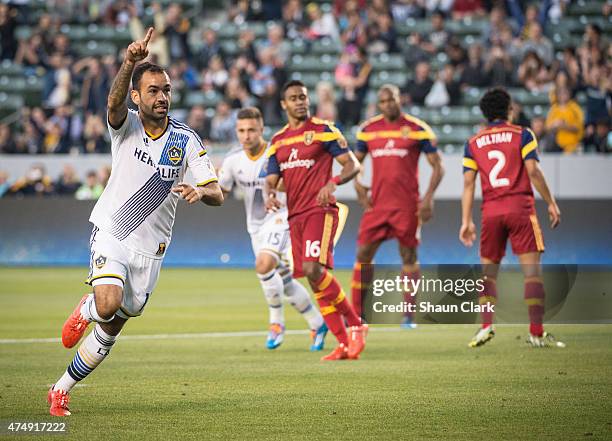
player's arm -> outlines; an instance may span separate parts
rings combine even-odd
[[[537,150],[538,144],[534,133],[529,129],[525,129],[522,134],[521,147],[521,153],[525,166],[530,181],[548,205],[548,213],[551,224],[551,228],[556,228],[560,222],[560,211],[555,199],[550,191],[546,180],[539,163],[539,159]]]
[[[478,169],[478,166],[470,151],[469,142],[466,142],[464,150],[463,166],[464,182],[464,186],[461,200],[462,212],[462,221],[459,234],[460,241],[466,246],[471,247],[476,239],[476,228],[472,216],[472,211],[474,198],[476,177]]]
[[[180,183],[173,187],[172,191],[178,194],[190,204],[193,204],[199,201],[201,201],[207,205],[214,206],[221,206],[225,200],[219,183],[215,180],[203,185],[196,185],[195,187],[186,183]]]
[[[444,170],[440,153],[437,150],[426,154],[426,158],[432,169],[432,173],[428,188],[419,205],[419,219],[424,223],[430,220],[433,216],[433,205],[434,195],[444,175]]]
[[[281,178],[281,171],[276,157],[275,150],[271,150],[267,161],[261,173],[265,176],[264,188],[265,200],[265,206],[268,211],[276,211],[281,208],[282,204],[277,197],[277,193],[279,190],[279,186]]]
[[[548,209],[549,219],[551,223],[551,228],[555,228],[560,224],[561,214],[558,206],[554,197],[550,191],[546,180],[542,170],[537,160],[533,159],[525,160],[525,165],[530,181],[548,205]]]
[[[145,59],[148,55],[148,51],[147,46],[151,37],[153,32],[153,28],[149,28],[144,39],[133,42],[127,48],[124,60],[114,80],[109,93],[107,101],[108,113],[108,121],[111,127],[117,129],[123,125],[128,113],[128,109],[126,100],[130,84],[133,71],[137,62]]]
[[[369,187],[363,184],[362,180],[364,171],[363,167],[360,167],[360,171],[353,181],[355,190],[357,194],[358,201],[363,208],[367,210],[367,209],[371,208],[372,204],[371,200],[368,194]],[[354,153],[356,158],[361,165],[367,155],[367,145],[362,141],[358,140],[357,145]]]
[[[338,186],[350,181],[358,175],[361,169],[360,163],[353,152],[347,149],[347,152],[335,156],[335,160],[343,166],[339,175],[333,177],[319,192],[317,196],[317,201],[319,205],[324,206],[335,202],[335,198],[333,194]]]

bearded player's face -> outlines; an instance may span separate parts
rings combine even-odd
[[[288,116],[299,121],[305,121],[309,116],[309,110],[310,104],[307,89],[301,86],[292,86],[287,89],[281,102],[282,109],[286,111]]]
[[[385,118],[391,120],[395,120],[400,116],[401,108],[400,100],[399,96],[386,89],[384,89],[379,92],[378,97],[378,103],[379,109]]]
[[[170,80],[167,74],[163,72],[145,72],[141,78],[138,90],[132,90],[132,98],[134,102],[138,107],[141,114],[146,118],[156,121],[162,121],[167,117],[171,101],[171,87]]]

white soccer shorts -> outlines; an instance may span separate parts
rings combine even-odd
[[[286,263],[291,261],[291,246],[289,228],[287,221],[281,217],[275,217],[263,224],[256,233],[251,234],[251,239],[253,251],[256,256],[263,252],[272,255],[277,261]]]
[[[136,253],[128,249],[117,239],[109,233],[100,230],[94,227],[90,241],[90,269],[89,276],[86,282],[93,287],[106,284],[116,285],[123,288],[123,297],[121,307],[115,314],[125,319],[141,315],[157,283],[163,259],[156,259]]]

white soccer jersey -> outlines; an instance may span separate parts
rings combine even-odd
[[[217,180],[214,168],[198,135],[186,125],[168,116],[168,125],[163,134],[155,138],[151,137],[146,133],[137,112],[130,110],[122,126],[117,129],[108,126],[111,137],[112,165],[112,172],[107,186],[91,213],[90,221],[100,229],[111,234],[119,240],[129,249],[148,256],[162,258],[170,241],[179,196],[171,191],[171,187],[182,181],[188,167],[199,186]]]
[[[257,233],[261,226],[271,219],[282,217],[286,223],[287,215],[285,193],[278,193],[278,197],[283,204],[283,208],[274,213],[267,213],[263,194],[265,178],[260,176],[261,171],[267,159],[266,148],[256,157],[251,156],[242,148],[236,148],[229,152],[224,159],[219,174],[219,184],[225,191],[231,191],[235,184],[244,193],[244,200],[247,222],[247,229],[250,235]]]

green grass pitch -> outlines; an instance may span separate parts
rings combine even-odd
[[[318,353],[309,353],[307,335],[290,335],[276,352],[264,349],[264,336],[187,336],[158,339],[126,339],[117,343],[108,359],[73,391],[68,435],[52,438],[87,440],[186,439],[253,440],[257,439],[356,440],[366,439],[439,440],[612,440],[612,325],[552,326],[551,330],[568,344],[566,349],[530,349],[523,343],[527,326],[501,326],[494,341],[479,349],[466,347],[475,326],[432,325],[401,332],[393,328],[372,329],[362,360],[323,364]],[[58,337],[63,321],[87,287],[81,284],[87,269],[0,269],[0,420],[50,421],[45,391],[63,372],[75,352],[54,342],[8,344],[7,339]],[[122,335],[175,334],[266,330],[267,312],[254,272],[245,270],[163,269],[158,286],[142,317],[129,321]],[[286,309],[288,329],[305,329],[303,320],[290,307]],[[347,289],[350,273],[337,271]],[[335,345],[330,335],[325,353]],[[19,440],[45,438],[20,435]]]

